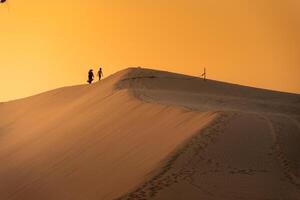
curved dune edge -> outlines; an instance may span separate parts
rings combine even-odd
[[[129,199],[192,199],[279,199],[300,199],[300,135],[299,116],[300,112],[299,95],[282,93],[260,89],[222,83],[210,80],[206,82],[192,77],[152,70],[137,69],[131,72],[119,82],[117,87],[122,89],[128,88],[135,97],[146,102],[180,106],[196,112],[207,111],[218,111],[219,116],[205,128],[200,131],[185,143],[182,148],[174,152],[165,162],[163,167],[156,169],[156,175],[147,181],[135,190],[119,198],[120,200]]]
[[[70,199],[74,200],[89,199],[202,199],[299,199],[300,127],[300,99],[299,95],[283,93],[212,81],[204,82],[199,78],[140,68],[132,68],[117,73],[100,82],[89,86],[85,85],[62,88],[28,98],[0,104],[0,180],[5,180],[0,183],[0,199],[33,200]]]

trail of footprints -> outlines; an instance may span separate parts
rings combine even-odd
[[[234,117],[236,115],[233,113],[229,114],[225,114],[221,113],[219,118],[217,119],[208,127],[199,134],[193,137],[187,145],[171,157],[161,171],[150,180],[142,185],[142,186],[131,193],[118,199],[119,200],[131,200],[135,199],[140,200],[145,200],[153,197],[161,190],[172,185],[177,183],[182,180],[191,181],[193,176],[196,172],[197,164],[201,161],[205,161],[205,158],[201,156],[201,152],[205,150],[208,145],[213,143],[217,141],[218,136],[221,132],[229,119]],[[209,159],[208,158],[207,162],[212,164],[214,163],[217,167],[219,164]],[[214,169],[210,171],[199,172],[203,174],[213,172],[219,169]],[[188,159],[184,156],[188,156],[192,159]],[[184,161],[188,160],[188,164]]]
[[[196,135],[179,151],[170,158],[160,172],[150,180],[146,182],[140,187],[134,191],[118,199],[119,200],[145,200],[153,198],[160,191],[181,181],[185,181],[196,187],[198,186],[194,182],[193,178],[195,174],[200,175],[206,175],[211,173],[226,172],[232,175],[238,174],[247,175],[251,175],[259,173],[268,173],[268,169],[255,169],[247,168],[243,169],[228,165],[211,159],[204,156],[208,145],[214,144],[218,139],[218,137],[226,127],[227,121],[234,120],[238,115],[238,113],[232,112],[227,112],[225,113],[220,113],[220,116],[209,126],[204,129],[201,133]],[[279,142],[277,141],[274,145],[269,154],[269,156],[278,158],[284,168],[286,178],[292,183],[299,187],[299,183],[296,183],[294,178],[290,172],[290,167],[292,164],[286,158],[283,151],[281,151]],[[199,169],[199,162],[206,163],[209,167],[205,169]],[[281,131],[278,126],[276,131]],[[207,191],[201,191],[203,192],[210,193]]]
[[[290,183],[294,185],[299,189],[300,189],[300,182],[297,172],[295,172],[295,169],[299,169],[300,165],[300,163],[295,161],[296,160],[289,160],[284,151],[282,147],[281,138],[281,134],[284,130],[282,123],[273,119],[270,118],[269,120],[272,126],[273,126],[275,137],[275,141],[273,146],[270,155],[271,156],[275,157],[280,163],[282,167],[285,177]]]

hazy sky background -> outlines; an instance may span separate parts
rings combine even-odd
[[[71,0],[50,1],[40,0],[7,0],[7,4],[0,4],[0,101],[5,101],[30,95],[58,87],[77,84],[84,84],[87,79],[87,71],[91,68],[97,70],[99,66],[103,66],[105,76],[130,66],[141,66],[172,71],[194,75],[200,75],[206,65],[209,78],[246,85],[290,92],[300,93],[300,0],[140,0],[91,0],[87,1]]]

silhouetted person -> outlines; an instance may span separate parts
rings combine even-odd
[[[206,68],[204,68],[204,73],[200,76],[202,76],[204,81],[206,81]]]
[[[98,72],[99,82],[103,76],[102,68],[100,67],[99,71]]]
[[[89,69],[88,76],[88,81],[87,81],[90,85],[92,83],[94,79],[92,78],[94,78],[94,74],[92,68],[90,71]]]

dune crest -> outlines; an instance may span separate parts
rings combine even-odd
[[[189,199],[300,199],[300,95],[264,90],[208,80],[204,81],[198,78],[172,73],[140,68],[130,68],[119,72],[98,83],[91,85],[82,85],[58,89],[27,98],[0,104],[0,181],[0,199],[33,200],[70,199],[74,200],[93,199]]]

